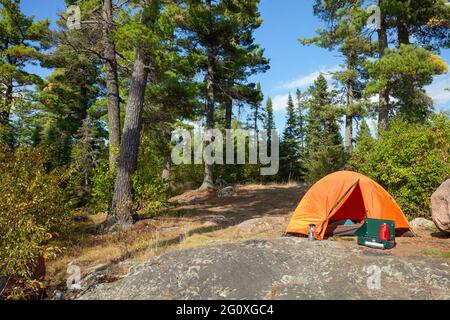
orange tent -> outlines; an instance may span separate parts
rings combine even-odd
[[[366,218],[382,219],[395,221],[396,229],[410,229],[407,219],[402,211],[390,194],[374,181],[364,175],[354,172],[344,171],[340,171],[327,176],[316,183],[306,194],[295,211],[286,230],[287,233],[308,235],[309,231],[309,224],[316,224],[316,238],[320,240],[324,238],[329,222],[349,219],[356,222],[361,222]]]

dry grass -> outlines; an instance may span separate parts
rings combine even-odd
[[[430,249],[425,249],[420,252],[421,254],[421,255],[433,257],[440,258],[445,258],[450,259],[450,251],[443,251],[433,248],[428,248]]]
[[[287,183],[281,183],[283,184],[277,183],[257,184],[240,184],[236,186],[237,190],[248,190],[246,191],[255,190],[266,190],[269,188],[286,189],[303,187],[303,184],[301,184],[297,182],[291,182]]]
[[[67,268],[70,263],[75,264],[81,268],[82,272],[96,265],[102,264],[113,265],[126,260],[131,259],[138,262],[147,260],[151,257],[162,254],[179,241],[180,229],[182,234],[196,228],[202,226],[197,223],[181,223],[181,227],[173,228],[170,226],[174,224],[172,219],[165,220],[163,219],[159,220],[157,224],[162,227],[160,231],[154,228],[134,228],[127,232],[119,232],[107,235],[94,235],[85,233],[85,229],[94,229],[94,227],[104,221],[105,214],[89,216],[89,223],[84,222],[78,222],[73,229],[79,231],[78,235],[58,244],[63,250],[64,254],[55,259],[48,262],[47,267],[47,273],[48,285],[52,287],[64,286],[67,276]],[[113,276],[120,276],[120,273],[126,274],[127,270],[119,270],[119,273]]]

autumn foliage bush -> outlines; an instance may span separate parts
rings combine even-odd
[[[7,147],[0,147],[0,275],[5,279],[14,279],[16,286],[7,292],[0,292],[0,295],[11,297],[20,297],[24,290],[38,289],[41,284],[32,278],[36,262],[39,257],[48,257],[55,254],[59,249],[51,245],[50,240],[55,237],[60,236],[68,225],[69,217],[68,202],[66,196],[65,187],[68,170],[63,171],[59,170],[48,171],[45,152],[38,148],[23,148],[13,151]]]
[[[367,175],[377,181],[391,193],[405,213],[412,217],[423,217],[430,218],[430,198],[432,194],[450,175],[450,119],[447,113],[432,115],[431,119],[421,123],[409,123],[400,119],[392,123],[387,130],[380,133],[378,139],[374,139],[370,135],[360,136],[357,140],[357,146],[352,158],[352,164],[357,171]]]

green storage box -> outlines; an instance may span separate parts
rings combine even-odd
[[[372,219],[366,218],[364,222],[363,226],[358,229],[355,234],[358,240],[358,244],[366,246],[373,248],[382,249],[392,249],[395,245],[395,222],[390,220]],[[381,240],[379,237],[380,233],[380,229],[383,224],[387,224],[389,228],[390,237],[389,241]]]

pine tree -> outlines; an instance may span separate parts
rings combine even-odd
[[[415,48],[409,45],[402,45],[399,49],[388,49],[382,59],[367,63],[368,69],[371,79],[367,88],[367,93],[373,93],[378,91],[387,85],[391,88],[391,95],[398,100],[390,104],[390,109],[392,114],[397,114],[411,122],[423,121],[429,116],[433,108],[433,101],[426,93],[424,87],[432,83],[434,75],[442,74],[447,72],[448,67],[442,59],[423,48]]]
[[[230,29],[229,36],[222,45],[224,49],[222,53],[222,58],[217,61],[217,75],[216,83],[218,100],[223,101],[226,108],[225,117],[226,128],[230,129],[233,112],[233,104],[247,104],[251,107],[260,104],[262,100],[260,84],[249,83],[249,78],[253,75],[267,71],[269,68],[269,62],[264,56],[264,50],[255,42],[253,32],[261,26],[262,22],[258,8],[259,0],[243,1],[222,1],[222,5],[228,13],[225,11],[225,16],[232,24]]]
[[[308,103],[309,111],[307,117],[307,122],[308,126],[306,139],[307,145],[307,151],[304,164],[306,172],[306,178],[307,182],[313,183],[322,177],[341,168],[345,162],[345,155],[342,143],[342,138],[340,134],[339,119],[340,110],[333,105],[334,96],[328,89],[327,80],[323,75],[320,75],[312,87],[308,88],[310,97]]]
[[[297,112],[297,126],[298,130],[299,148],[300,157],[303,158],[305,153],[306,147],[306,139],[307,129],[306,120],[307,108],[305,100],[300,90],[298,88],[296,92]]]
[[[100,96],[101,92],[99,85],[101,81],[100,76],[101,60],[95,55],[75,51],[68,43],[56,42],[54,50],[46,56],[43,66],[53,69],[52,73],[40,84],[36,86],[38,91],[35,95],[36,102],[32,107],[38,112],[42,112],[47,115],[41,119],[44,130],[42,134],[42,143],[49,146],[52,151],[55,166],[69,164],[71,160],[71,150],[75,136]],[[66,35],[68,40],[72,35]]]
[[[270,150],[270,144],[272,140],[272,132],[270,132],[276,128],[275,126],[273,110],[273,104],[272,100],[269,96],[266,103],[266,106],[264,118],[264,128],[267,132],[268,140],[268,150]]]
[[[189,33],[190,43],[196,43],[199,48],[190,48],[191,52],[197,49],[198,54],[202,56],[202,68],[205,73],[205,112],[206,124],[205,129],[208,130],[215,128],[215,116],[216,92],[214,84],[216,80],[217,67],[217,63],[219,55],[219,48],[224,32],[228,32],[226,22],[224,25],[222,7],[214,3],[210,0],[202,1],[186,1],[186,8],[179,13],[183,17],[181,20],[182,28]],[[213,164],[205,164],[204,180],[201,189],[207,189],[214,187],[213,168]],[[212,143],[211,139],[207,137],[205,141],[205,149]]]
[[[363,120],[359,127],[359,129],[355,138],[355,151],[350,160],[351,164],[356,167],[363,172],[370,172],[370,164],[363,160],[368,158],[369,154],[373,153],[374,145],[376,141],[373,137],[369,126],[365,120]]]
[[[161,179],[167,184],[171,178],[171,132],[182,121],[186,120],[195,121],[200,113],[202,106],[198,99],[201,94],[199,90],[199,86],[195,79],[196,74],[195,61],[195,56],[190,52],[183,51],[181,44],[184,38],[176,37],[175,30],[176,24],[170,15],[168,15],[165,27],[169,43],[156,53],[158,63],[153,74],[153,80],[152,85],[147,88],[146,96],[146,100],[149,101],[144,107],[143,114],[143,135],[154,142],[157,147],[153,151],[154,156],[159,156],[163,158]],[[166,70],[172,70],[168,73]]]
[[[120,102],[119,83],[118,66],[116,56],[116,45],[113,36],[114,27],[113,14],[113,0],[103,0],[102,13],[102,29],[103,55],[105,62],[105,78],[108,95],[108,121],[109,143],[109,162],[110,170],[115,170],[117,163],[121,137],[120,118]]]
[[[296,110],[291,94],[288,95],[287,110],[287,119],[286,126],[283,133],[282,140],[280,147],[280,173],[283,179],[290,181],[298,178],[300,174],[299,169],[299,151],[298,128],[298,118]]]
[[[60,35],[60,41],[66,45],[71,47],[74,51],[88,55],[95,55],[103,66],[102,75],[104,82],[100,84],[105,87],[106,91],[107,109],[107,117],[109,156],[109,168],[114,171],[117,165],[117,159],[119,150],[121,134],[120,111],[120,105],[121,101],[120,94],[119,70],[119,65],[116,58],[121,54],[118,49],[116,43],[120,28],[127,28],[128,24],[121,25],[114,17],[121,16],[126,16],[125,9],[128,5],[125,3],[120,6],[116,6],[113,0],[96,0],[82,1],[66,0],[67,5],[76,5],[80,7],[82,21],[80,30],[67,30],[64,22],[61,25],[62,31]]]
[[[373,139],[370,128],[368,124],[365,120],[363,120],[359,127],[358,133],[357,134],[355,138],[356,145],[358,148],[358,144],[362,143],[365,141],[369,140],[373,140]]]
[[[129,87],[128,94],[128,98],[123,130],[122,141],[120,149],[117,172],[111,209],[106,225],[108,227],[113,227],[128,228],[131,224],[135,215],[133,204],[134,193],[132,181],[132,177],[136,170],[140,143],[142,123],[142,113],[144,105],[145,95],[145,91],[149,76],[149,72],[152,66],[152,51],[160,40],[158,37],[154,38],[156,27],[159,21],[158,18],[161,12],[161,6],[160,1],[154,0],[146,2],[140,13],[140,23],[136,27],[143,32],[139,34],[135,51],[135,55]]]
[[[329,49],[338,48],[345,59],[342,71],[338,71],[334,73],[334,77],[341,86],[345,100],[343,109],[345,117],[345,138],[344,142],[346,150],[351,154],[353,146],[353,125],[354,119],[359,117],[365,113],[364,106],[368,104],[362,101],[365,82],[365,72],[363,65],[367,57],[372,54],[371,42],[369,37],[365,33],[365,11],[362,6],[364,1],[321,1],[317,0],[314,8],[314,12],[322,21],[326,23],[327,28],[318,30],[318,36],[308,39],[301,39],[302,44],[314,44]]]
[[[250,107],[250,120],[252,124],[251,127],[253,130],[257,131],[259,130],[258,123],[263,121],[264,119],[264,114],[262,109],[261,111],[261,105],[263,98],[263,96],[260,83],[258,83],[256,87],[256,91],[257,93],[255,99],[251,102]]]
[[[249,102],[258,101],[259,92],[251,85],[246,85],[249,76],[260,70],[262,65],[267,65],[267,61],[262,58],[262,51],[259,46],[255,44],[253,34],[254,30],[260,26],[262,21],[259,16],[258,7],[259,0],[242,1],[232,0],[228,1],[194,0],[187,0],[180,13],[181,19],[180,27],[187,35],[186,44],[192,46],[187,50],[196,52],[200,59],[200,69],[205,75],[204,83],[205,101],[205,115],[206,129],[213,129],[215,125],[215,110],[219,101],[223,100],[226,110],[226,128],[231,127],[233,100]],[[213,188],[213,165],[205,164],[204,180],[201,189]],[[206,146],[210,145],[212,141],[206,140]]]
[[[72,156],[76,170],[77,181],[76,184],[76,196],[79,201],[78,205],[85,205],[89,202],[91,193],[91,180],[95,166],[97,165],[99,156],[100,148],[98,139],[94,129],[95,124],[89,116],[83,120],[82,125],[79,129],[75,137],[77,138],[72,150]]]
[[[366,20],[371,13],[365,12],[365,1],[357,1],[347,0],[339,1],[317,0],[314,6],[314,13],[323,21],[327,23],[327,28],[319,31],[319,36],[303,40],[304,43],[314,43],[327,48],[339,47],[346,60],[345,65],[346,70],[336,73],[335,78],[345,87],[346,105],[345,109],[346,121],[346,130],[345,145],[348,152],[352,150],[352,142],[353,118],[359,117],[365,113],[362,108],[368,103],[355,102],[361,100],[361,92],[367,96],[379,94],[378,112],[378,129],[386,128],[391,117],[398,114],[410,121],[419,121],[425,119],[432,109],[432,100],[424,93],[423,86],[429,83],[416,80],[415,74],[419,74],[426,79],[430,78],[412,61],[418,60],[414,57],[422,53],[401,48],[408,45],[415,49],[419,46],[437,51],[441,48],[449,46],[450,29],[447,22],[450,16],[450,8],[443,0],[410,1],[404,0],[377,0],[380,11],[379,24],[376,28],[377,38],[377,51],[376,60],[367,60],[367,67],[364,62],[365,58],[372,55],[370,42],[372,34],[366,27]],[[366,74],[365,69],[369,69],[371,82],[366,92],[361,90]],[[390,43],[396,43],[396,51],[389,48]],[[435,74],[439,74],[443,69],[436,66]],[[386,76],[379,75],[389,70],[389,64],[392,69]],[[393,51],[397,53],[396,62],[393,61]],[[405,69],[400,70],[401,64]],[[440,60],[435,56],[433,60]]]
[[[381,11],[381,27],[378,31],[379,35],[379,61],[369,62],[372,82],[369,93],[374,93],[374,87],[378,88],[380,96],[380,105],[379,128],[386,128],[392,115],[398,114],[409,121],[424,121],[432,110],[433,104],[431,99],[425,93],[423,86],[429,83],[429,77],[443,72],[446,68],[445,63],[430,52],[433,61],[425,57],[423,49],[431,49],[437,51],[442,47],[448,47],[450,30],[444,21],[448,21],[450,14],[450,7],[442,0],[409,1],[399,0],[378,0]],[[395,42],[398,48],[389,50],[388,35],[392,31],[396,36]],[[429,64],[428,69],[433,71],[424,72],[423,63],[416,64],[418,56]],[[389,95],[394,97],[396,101],[389,101]]]
[[[448,48],[450,44],[450,9],[446,0],[385,0],[384,6],[388,16],[389,27],[395,30],[397,37],[396,42],[398,49],[402,44],[407,45],[416,43],[425,48],[432,51],[438,51],[442,48]]]
[[[388,9],[395,18],[395,27],[397,31],[397,39],[398,49],[402,50],[403,46],[416,45],[411,43],[412,38],[418,44],[428,50],[439,52],[442,47],[448,47],[450,44],[450,25],[445,26],[441,23],[436,23],[436,21],[449,21],[450,17],[450,9],[448,5],[445,1],[426,0],[424,1],[411,1],[407,3],[403,0],[389,0]],[[397,87],[402,87],[402,90],[394,92],[395,96],[399,101],[395,106],[403,117],[410,121],[423,121],[429,115],[432,108],[432,104],[431,99],[424,93],[423,84],[415,77],[406,71],[399,81]],[[445,67],[436,66],[435,74],[439,74],[447,71]],[[434,62],[441,65],[446,63],[441,60],[439,62],[437,57],[433,56]],[[428,36],[424,37],[423,29],[427,29]],[[402,57],[406,62],[408,57]]]
[[[43,52],[48,46],[49,34],[49,20],[34,21],[34,17],[28,17],[23,14],[20,9],[20,1],[16,0],[2,0],[0,3],[0,144],[2,141],[12,145],[14,143],[11,129],[11,111],[13,107],[18,108],[21,102],[15,98],[19,96],[19,92],[26,94],[26,87],[32,85],[41,83],[42,79],[37,75],[27,72],[26,69],[27,64],[34,64],[40,62],[43,57]]]
[[[378,89],[379,100],[378,113],[378,130],[386,129],[388,125],[389,121],[390,109],[390,88],[388,83],[382,83]],[[378,59],[381,60],[385,55],[389,47],[388,36],[387,16],[386,15],[385,0],[378,0],[378,6],[380,9],[380,24],[377,29],[378,39]]]

